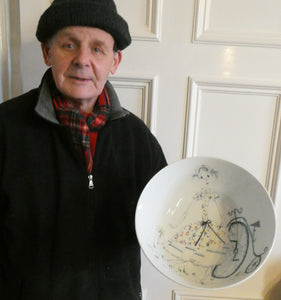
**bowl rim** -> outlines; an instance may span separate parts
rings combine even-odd
[[[275,245],[277,232],[276,228],[277,226],[277,219],[275,206],[272,198],[267,190],[263,184],[251,173],[245,168],[239,165],[228,160],[219,158],[212,156],[193,156],[177,160],[169,164],[156,173],[147,183],[141,193],[136,206],[135,217],[135,229],[137,238],[142,252],[147,259],[152,265],[155,269],[167,278],[172,281],[185,287],[190,288],[201,290],[220,290],[230,288],[239,285],[253,277],[261,268],[266,262],[269,258]],[[147,252],[145,247],[142,244],[141,234],[139,228],[139,211],[143,201],[143,197],[147,191],[154,182],[160,176],[167,172],[170,168],[184,163],[189,160],[195,160],[193,159],[204,160],[208,160],[219,161],[226,164],[231,165],[239,169],[244,172],[254,180],[263,190],[267,196],[267,199],[271,201],[269,201],[273,219],[272,226],[274,227],[273,230],[272,240],[267,252],[264,257],[260,265],[252,272],[242,279],[227,285],[210,287],[211,286],[201,286],[193,284],[185,283],[183,279],[183,281],[178,281],[165,273],[163,270],[158,268],[155,264],[153,260]]]

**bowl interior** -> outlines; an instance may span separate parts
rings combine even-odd
[[[258,270],[271,250],[275,234],[275,216],[271,198],[261,184],[247,171],[229,162],[214,158],[194,157],[182,160],[168,166],[155,175],[146,186],[138,202],[136,213],[136,230],[139,242],[146,256],[158,270],[171,279],[185,286],[199,288],[222,288],[234,285],[247,279]]]

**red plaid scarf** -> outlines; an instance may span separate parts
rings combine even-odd
[[[71,108],[67,102],[59,97],[54,97],[53,102],[57,116],[61,124],[67,126],[70,130],[72,134],[73,142],[75,148],[82,156],[86,164],[89,175],[92,171],[93,162],[93,158],[95,151],[96,143],[98,131],[106,122],[110,113],[110,101],[105,87],[103,91],[98,98],[95,105],[94,109],[92,113],[86,113],[82,111],[75,109]]]

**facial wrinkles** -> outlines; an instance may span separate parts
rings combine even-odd
[[[52,67],[55,81],[58,88],[65,97],[80,101],[89,100],[94,100],[101,93],[108,76],[111,72],[115,72],[115,67],[120,55],[113,51],[114,41],[110,35],[101,30],[78,27],[71,27],[62,30],[49,42],[49,55],[47,56]]]
[[[100,53],[92,53],[92,47],[89,43],[85,42],[85,43],[82,42],[73,53],[73,56],[69,67],[66,72],[66,76],[75,77],[82,80],[90,80],[97,86],[98,82],[100,79],[104,80],[108,75],[110,70],[111,64],[109,65],[108,57],[98,57],[104,55]],[[104,68],[106,72],[104,74],[103,70]]]

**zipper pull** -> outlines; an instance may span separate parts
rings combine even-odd
[[[91,174],[89,175],[88,176],[89,183],[88,188],[90,189],[94,189],[93,175]]]

